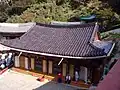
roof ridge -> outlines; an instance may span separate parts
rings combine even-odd
[[[92,26],[96,23],[87,23],[81,24],[77,25],[79,24],[75,25],[58,25],[46,24],[40,23],[36,23],[36,25],[47,27],[60,28],[71,28],[82,27],[80,28],[85,27]]]
[[[93,41],[96,31],[98,30],[98,23],[96,21],[95,26],[90,40],[90,43],[93,43],[94,39]]]
[[[18,24],[19,26],[17,27],[22,27],[26,26],[35,25],[37,23],[33,22],[30,22],[26,23],[22,23]]]

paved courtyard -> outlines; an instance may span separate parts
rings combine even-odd
[[[42,86],[35,89],[36,90],[85,90],[87,89],[82,89],[75,87],[63,84],[61,84],[53,82],[49,82],[47,83]]]
[[[20,73],[10,70],[6,71],[3,75],[0,76],[0,90],[82,90],[80,89],[79,89],[76,87],[69,86],[64,84],[58,84],[54,82],[50,81],[50,82],[47,80],[44,81],[46,82],[40,82],[36,80],[37,78],[38,77],[33,77],[33,76]]]
[[[36,80],[37,78],[38,77],[33,77],[33,76],[20,73],[10,70],[6,72],[1,76],[0,77],[0,90],[32,90],[38,87],[39,87],[44,84],[48,82],[46,79],[45,82],[40,82]]]

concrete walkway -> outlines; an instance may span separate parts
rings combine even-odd
[[[48,81],[47,78],[44,82],[40,82],[36,80],[38,78],[30,75],[28,75],[21,73],[11,70],[7,70],[6,72],[1,75],[0,76],[0,90],[86,90],[84,89],[80,89],[80,88],[69,85],[56,83],[52,81]]]
[[[1,77],[0,80],[0,90],[32,90],[43,85],[49,81],[47,80],[44,81],[46,82],[40,82],[36,80],[37,78],[38,77],[33,77],[33,76],[20,73],[10,70],[6,71],[3,75],[0,76]]]

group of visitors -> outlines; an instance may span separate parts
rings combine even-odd
[[[71,80],[71,77],[68,73],[65,77],[65,83],[70,84]],[[58,73],[57,83],[58,81],[58,83],[62,83],[62,74],[60,73]]]
[[[71,77],[68,73],[65,77],[65,83],[70,84],[72,79],[71,78]],[[58,73],[57,83],[58,81],[58,83],[62,83],[62,74],[60,73]],[[75,81],[78,82],[79,80],[79,76],[78,71],[75,71]]]
[[[0,64],[0,68],[3,69],[6,67],[8,67],[13,63],[12,56],[14,54],[10,53],[3,53],[2,55],[1,53]]]

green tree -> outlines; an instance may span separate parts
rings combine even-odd
[[[17,16],[18,15],[13,16],[6,21],[9,22],[37,22],[48,23],[53,20],[58,21],[68,21],[70,18],[75,17],[88,16],[86,15],[96,14],[98,18],[100,18],[105,26],[109,27],[110,28],[114,23],[115,25],[115,23],[120,21],[119,19],[120,19],[118,14],[114,12],[110,6],[106,3],[102,3],[101,1],[97,0],[90,0],[86,2],[81,3],[77,3],[78,5],[74,7],[74,5],[70,4],[74,2],[71,0],[62,0],[64,1],[60,0],[36,0],[36,4],[34,4],[34,3],[27,8],[28,9],[24,11],[21,15]]]

